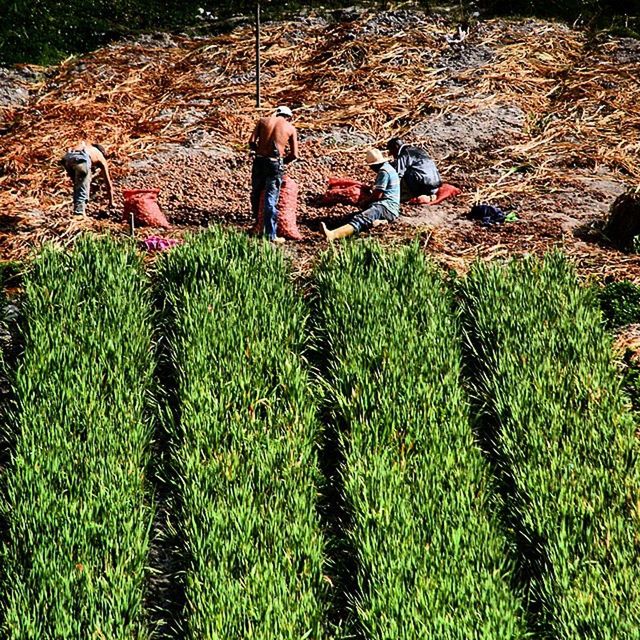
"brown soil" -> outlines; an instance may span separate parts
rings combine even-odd
[[[263,110],[255,110],[252,28],[241,26],[229,34],[210,38],[158,37],[114,45],[47,71],[47,81],[31,85],[27,104],[0,105],[0,241],[3,259],[22,259],[45,240],[69,245],[81,231],[128,234],[120,218],[121,198],[116,212],[106,212],[104,192],[96,192],[87,219],[71,217],[71,188],[57,161],[72,142],[83,137],[106,144],[111,154],[116,188],[159,187],[161,205],[173,226],[169,231],[140,230],[138,234],[177,237],[216,221],[248,230],[252,223],[248,203],[250,166],[245,145],[256,117],[283,102],[293,107],[304,159],[287,170],[300,183],[299,224],[306,239],[285,246],[298,268],[304,270],[325,245],[319,229],[320,219],[335,224],[350,211],[347,207],[320,208],[314,204],[330,176],[374,178],[363,162],[365,149],[398,134],[428,150],[437,161],[444,179],[464,190],[460,197],[436,206],[404,207],[399,222],[370,233],[385,242],[406,242],[418,237],[427,252],[448,268],[465,271],[473,260],[541,252],[560,245],[573,257],[581,274],[640,280],[640,258],[613,249],[598,233],[615,197],[640,184],[640,61],[637,43],[630,39],[592,38],[557,22],[493,20],[473,26],[460,43],[457,25],[442,17],[403,11],[344,14],[342,22],[312,15],[294,21],[263,26]],[[516,213],[520,221],[486,229],[465,217],[473,202],[489,202]]]

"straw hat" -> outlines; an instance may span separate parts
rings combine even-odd
[[[367,150],[366,157],[366,163],[370,165],[382,164],[382,163],[386,162],[386,158],[385,158],[380,150],[374,148]]]

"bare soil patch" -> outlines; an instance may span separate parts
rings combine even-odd
[[[106,212],[104,193],[96,191],[86,220],[71,217],[71,187],[56,161],[80,137],[104,143],[111,153],[117,188],[160,187],[160,203],[174,227],[163,234],[175,237],[217,221],[247,229],[251,226],[248,195],[250,167],[245,145],[256,118],[284,102],[294,109],[304,159],[287,170],[300,184],[299,225],[306,239],[286,249],[304,270],[325,245],[319,230],[319,220],[339,221],[349,208],[320,209],[315,203],[332,175],[374,179],[362,162],[367,146],[382,146],[394,134],[425,147],[437,160],[444,179],[464,190],[460,198],[432,207],[404,207],[399,223],[371,232],[385,242],[408,242],[418,237],[427,251],[448,267],[463,270],[477,257],[485,259],[543,251],[558,245],[573,255],[582,274],[640,279],[640,258],[613,250],[597,233],[611,204],[619,194],[640,184],[640,47],[628,38],[588,38],[585,33],[553,22],[492,20],[472,26],[461,42],[459,25],[442,16],[406,11],[372,13],[356,9],[263,26],[263,108],[259,113],[254,106],[253,32],[243,25],[224,35],[194,38],[159,34],[110,46],[47,71],[47,80],[31,86],[25,102],[0,109],[0,251],[4,259],[24,258],[45,240],[68,244],[83,231],[127,234],[119,212]],[[464,218],[473,202],[489,202],[517,213],[520,221],[489,229]],[[159,233],[155,230],[140,230],[141,236]]]

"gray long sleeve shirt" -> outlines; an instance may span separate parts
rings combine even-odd
[[[436,187],[441,184],[441,178],[434,162],[425,151],[417,147],[407,145],[403,145],[399,150],[397,158],[394,163],[399,177],[403,178],[408,171],[413,174],[412,179]]]

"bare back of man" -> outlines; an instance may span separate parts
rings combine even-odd
[[[103,173],[107,188],[107,194],[109,198],[109,206],[113,206],[113,185],[109,171],[109,164],[102,150],[98,145],[90,144],[83,139],[68,149],[66,154],[62,160],[69,176],[74,181],[74,207],[75,213],[84,213],[85,207],[89,197],[92,174],[92,167]]]
[[[255,143],[255,151],[257,155],[265,157],[273,157],[277,155],[283,159],[286,164],[298,158],[298,150],[297,135],[295,127],[283,117],[272,116],[261,118],[258,122],[250,139],[250,143]]]
[[[100,167],[104,167],[107,163],[105,158],[103,154],[99,149],[85,141],[82,141],[67,150],[70,152],[77,151],[81,152],[85,151],[91,160],[92,165],[96,165]]]
[[[98,169],[102,170],[107,187],[107,194],[109,197],[109,206],[113,206],[113,183],[111,180],[111,175],[109,172],[109,164],[102,151],[97,147],[83,140],[76,145],[69,151],[83,151],[88,155],[91,160],[91,164]]]

